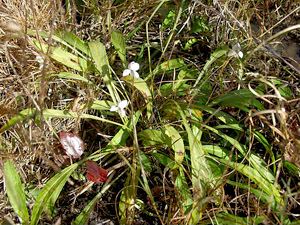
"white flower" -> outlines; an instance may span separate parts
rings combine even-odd
[[[236,57],[243,58],[243,52],[241,51],[241,47],[239,43],[235,44],[232,48],[233,49],[229,51],[228,55],[229,57],[233,56]]]
[[[132,62],[128,65],[128,69],[125,69],[123,72],[123,76],[127,76],[129,75],[137,79],[139,78],[139,74],[135,71],[138,71],[140,67],[138,63],[134,62]]]
[[[110,111],[115,112],[113,111],[118,111],[121,116],[124,117],[125,115],[126,114],[124,109],[128,106],[128,101],[126,100],[121,100],[123,101],[119,102],[117,106],[112,106],[110,109]]]

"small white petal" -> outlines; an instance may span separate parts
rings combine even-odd
[[[235,51],[231,50],[228,52],[228,57],[234,56],[236,53]]]
[[[114,112],[112,111],[118,111],[119,108],[117,106],[112,106],[110,109],[110,111]]]
[[[123,117],[127,114],[126,113],[125,110],[120,108],[119,111],[119,112],[122,118]]]
[[[135,71],[139,70],[139,66],[140,67],[138,63],[134,62],[132,62],[128,65],[128,69]]]
[[[243,58],[243,53],[244,52],[240,51],[239,50],[238,55],[240,58]]]
[[[126,76],[127,76],[131,74],[131,70],[129,69],[125,69],[123,72],[123,77]]]
[[[133,72],[133,77],[137,79],[139,78],[139,74],[135,71],[133,71],[134,73]]]
[[[122,100],[122,101],[118,103],[118,107],[119,109],[123,109],[127,107],[128,105],[128,101],[126,100]]]

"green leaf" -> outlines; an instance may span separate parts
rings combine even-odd
[[[88,54],[88,48],[84,41],[77,37],[77,36],[70,32],[68,32],[64,30],[60,30],[56,32],[56,36],[68,43],[72,46],[73,46],[73,49],[77,49],[86,54],[87,56]]]
[[[290,99],[292,96],[292,92],[290,88],[285,86],[286,85],[283,85],[279,87],[278,90],[281,95],[285,98]]]
[[[175,168],[175,162],[167,156],[163,154],[155,152],[154,151],[153,155],[158,162],[165,166],[170,168],[171,169]]]
[[[186,115],[179,105],[176,101],[172,101],[175,110],[179,113],[181,117],[188,136],[188,140],[189,144],[191,161],[191,173],[193,188],[193,198],[198,199],[205,198],[210,185],[211,186],[214,182],[214,178],[206,159],[205,156],[206,155],[202,147],[201,141],[201,137],[202,131],[198,129],[198,128],[194,126],[190,127],[190,126],[187,120]],[[192,213],[191,224],[197,224],[201,218],[202,214],[201,210],[204,205],[198,205],[198,202],[195,202],[193,207],[194,209]]]
[[[180,165],[184,159],[185,149],[184,143],[180,135],[176,129],[170,125],[166,125],[164,128],[165,130],[165,134],[170,140],[170,147],[174,150],[175,156],[176,165]]]
[[[175,58],[177,59],[172,59],[164,62],[159,65],[155,68],[153,72],[154,74],[159,73],[164,73],[168,71],[170,71],[174,69],[176,69],[187,65],[185,64],[183,59],[179,58]]]
[[[112,79],[110,70],[109,63],[105,47],[101,42],[97,41],[93,41],[88,43],[89,49],[90,49],[91,55],[95,62],[97,70],[99,71],[107,88],[108,88],[110,95],[113,100],[113,101],[116,105],[120,100],[120,99],[116,90],[113,79]]]
[[[180,201],[183,208],[185,214],[189,213],[192,208],[194,202],[186,178],[182,169],[180,167],[179,173],[175,181],[175,185],[178,189],[178,191],[180,194]]]
[[[117,30],[113,32],[111,37],[112,41],[113,44],[117,52],[119,57],[121,60],[124,67],[126,67],[126,49],[125,40],[123,35],[119,30],[118,32]]]
[[[251,167],[244,164],[229,161],[221,159],[218,160],[224,164],[224,165],[228,165],[243,174],[250,179],[255,183],[268,195],[274,198],[275,202],[271,204],[277,205],[278,209],[279,210],[283,205],[283,200],[276,186],[271,182],[270,182],[264,177],[261,174],[257,169]]]
[[[43,116],[46,118],[76,118],[89,119],[98,120],[104,122],[106,122],[123,127],[123,125],[113,121],[104,119],[93,115],[87,114],[81,114],[76,112],[72,112],[61,110],[49,109],[45,109],[43,112]],[[4,132],[17,123],[23,121],[36,117],[38,120],[40,117],[40,113],[34,108],[30,108],[22,111],[16,116],[12,118],[5,124],[0,128],[0,133]]]
[[[22,185],[20,178],[12,162],[11,161],[7,161],[4,165],[4,182],[8,197],[11,204],[15,212],[18,216],[22,224],[28,224],[29,222],[29,216],[28,211],[26,205],[26,198]]]
[[[91,82],[87,79],[84,77],[80,75],[68,72],[60,72],[62,73],[51,75],[52,76],[58,76],[56,77],[62,78],[74,80],[79,80],[85,82],[93,84],[91,83],[93,82]]]
[[[232,225],[246,225],[250,224],[255,225],[263,224],[265,219],[264,220],[264,216],[249,217],[241,217],[233,215],[226,213],[218,213],[215,215],[217,216],[210,219],[203,221],[201,221],[201,224],[213,224]]]
[[[152,168],[151,163],[149,158],[146,154],[141,151],[140,154],[142,163],[145,170],[145,171],[150,172],[152,171]],[[139,158],[137,157],[138,166],[140,164],[139,162]]]
[[[89,109],[93,109],[101,111],[104,110],[110,110],[110,108],[115,104],[111,101],[105,100],[96,100],[94,101],[89,105]]]
[[[50,47],[49,56],[53,59],[61,63],[66,66],[76,70],[85,72],[88,68],[88,64],[86,59],[80,57],[66,51],[62,49],[53,47]],[[47,53],[48,45],[36,42],[34,42],[35,46],[46,54]]]
[[[57,174],[46,183],[46,184],[39,195],[34,205],[31,217],[31,225],[34,225],[38,224],[41,215],[43,211],[44,210],[48,208],[49,210],[49,203],[50,205],[54,204],[62,189],[64,185],[73,171],[77,168],[79,164],[78,163],[74,163]]]
[[[147,105],[147,115],[148,119],[150,119],[152,115],[153,104],[152,95],[150,90],[148,86],[144,80],[142,78],[136,79],[131,76],[124,76],[126,77],[122,77],[122,81],[123,80],[134,86],[135,88],[141,92],[144,98]]]
[[[238,90],[235,90],[220,96],[221,97],[216,98],[213,102],[208,105],[212,106],[220,103],[223,107],[227,106],[231,106],[239,108],[247,112],[249,111],[249,106],[252,105],[256,107],[260,110],[264,110],[264,106],[257,100],[255,98],[257,97],[248,89],[242,89]]]
[[[221,137],[235,147],[242,155],[244,157],[249,161],[252,166],[256,169],[258,173],[260,173],[262,177],[263,177],[271,183],[273,183],[275,178],[274,179],[274,175],[268,170],[266,162],[258,156],[253,153],[248,153],[248,150],[246,146],[240,143],[235,139],[227,135],[216,129],[203,124],[202,126],[213,132]]]
[[[163,31],[167,28],[172,26],[174,24],[175,18],[175,10],[173,9],[169,11],[163,22],[161,26],[162,31]]]

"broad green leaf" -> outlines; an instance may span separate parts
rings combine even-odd
[[[165,135],[169,137],[171,143],[171,147],[174,151],[175,155],[175,160],[177,164],[175,165],[180,165],[184,159],[185,149],[184,143],[180,135],[176,129],[170,125],[167,125],[164,127],[165,131]]]
[[[74,163],[57,174],[48,181],[42,190],[37,199],[34,205],[31,217],[31,225],[35,225],[38,224],[41,215],[43,211],[49,207],[49,204],[54,204],[62,189],[64,185],[73,171],[77,168],[79,164],[78,163]]]
[[[191,47],[191,46],[197,42],[199,40],[196,38],[192,38],[186,42],[184,48],[182,49],[187,50]]]
[[[292,92],[290,88],[284,85],[283,85],[279,87],[278,90],[281,95],[285,98],[290,99],[292,96]]]
[[[151,92],[148,86],[144,80],[142,78],[136,79],[130,76],[124,76],[126,77],[122,77],[122,81],[123,80],[134,86],[135,88],[141,92],[144,98],[147,105],[147,113],[148,119],[150,119],[152,114],[153,105],[152,96]]]
[[[15,212],[19,218],[22,224],[29,224],[29,216],[26,204],[26,199],[25,195],[20,178],[12,162],[11,161],[7,161],[4,165],[4,179],[5,189],[6,189],[9,200]]]
[[[74,48],[71,49],[77,49],[86,54],[87,56],[88,54],[88,48],[84,41],[83,41],[74,34],[70,32],[68,32],[64,30],[60,30],[56,32],[56,36],[68,43]]]
[[[209,104],[209,106],[212,106],[220,103],[220,105],[224,107],[227,106],[231,106],[242,109],[243,110],[247,112],[249,111],[249,106],[252,105],[256,107],[260,110],[264,110],[264,106],[257,100],[255,98],[257,97],[248,89],[242,89],[238,90],[232,91],[223,95],[222,95]]]
[[[274,175],[268,170],[266,162],[258,156],[252,153],[248,153],[248,150],[246,146],[240,143],[235,139],[227,135],[216,129],[209,126],[203,124],[202,126],[213,132],[221,137],[235,147],[250,163],[265,179],[272,183],[274,182]]]
[[[117,52],[119,57],[121,60],[124,67],[126,66],[126,49],[125,40],[123,35],[119,30],[118,32],[117,30],[113,32],[111,37],[112,41],[113,44]]]
[[[169,11],[167,15],[164,19],[163,24],[162,22],[161,28],[163,31],[167,28],[171,27],[174,23],[175,19],[175,10],[173,9]]]
[[[105,84],[109,91],[110,95],[113,100],[115,104],[120,101],[120,99],[114,85],[114,82],[111,76],[111,72],[110,70],[109,63],[105,47],[101,42],[97,41],[93,41],[88,43],[89,49],[90,49],[91,55],[95,62],[97,70],[98,70],[103,78]]]
[[[251,167],[244,164],[234,162],[230,161],[229,162],[225,160],[221,159],[218,160],[224,164],[224,165],[228,165],[233,168],[235,169],[250,179],[255,183],[267,194],[274,197],[275,202],[276,200],[277,206],[279,208],[283,206],[283,200],[277,188],[274,184],[270,182],[257,171],[257,169]]]
[[[53,59],[61,63],[66,66],[76,70],[79,71],[87,71],[88,67],[88,64],[86,59],[80,57],[66,51],[60,48],[52,47],[50,47],[49,56]],[[39,43],[38,42],[34,42],[35,46],[45,53],[46,54],[47,53],[48,45]]]
[[[272,210],[276,211],[279,210],[278,206],[274,200],[273,196],[268,194],[260,189],[257,189],[252,187],[247,183],[236,182],[231,180],[226,180],[226,183],[232,185],[232,186],[236,186],[243,189],[248,191],[249,189],[251,193],[252,193],[259,199],[260,199],[267,204],[270,204],[272,209]]]
[[[229,152],[226,148],[218,146],[212,145],[204,145],[202,146],[204,150],[210,154],[218,157],[224,159],[229,160],[230,158],[230,150]],[[233,155],[232,158],[233,162],[235,159],[235,158]]]
[[[165,127],[160,130],[153,130],[151,129],[140,131],[138,135],[140,140],[142,140],[144,145],[145,146],[161,144],[165,144],[167,145],[174,150],[175,162],[177,163],[175,167],[172,166],[173,169],[180,165],[182,162],[184,158],[185,151],[185,147],[182,139],[180,135],[176,129],[170,125],[166,125]],[[163,164],[164,162],[168,162],[170,160],[165,160],[163,156],[158,155],[157,158]]]
[[[178,58],[174,59],[172,59],[164,62],[159,65],[155,68],[153,72],[154,74],[159,73],[164,73],[168,71],[170,71],[174,69],[180,68],[181,67],[186,66],[186,65],[183,60],[184,59]]]
[[[62,73],[51,75],[52,76],[56,76],[60,78],[63,78],[73,80],[78,80],[89,83],[89,82],[91,83],[93,82],[91,82],[87,79],[84,77],[80,75],[68,72],[60,72]]]
[[[214,108],[196,104],[191,104],[189,105],[185,103],[178,103],[182,109],[183,110],[187,113],[189,113],[191,108],[191,110],[199,109],[198,110],[206,111],[206,112],[211,114],[218,119],[226,124],[236,124],[238,123],[236,119],[230,115],[224,112]],[[174,109],[174,107],[173,103],[168,103],[163,106],[163,111],[165,111],[167,115],[175,115],[178,117],[180,117],[179,113]]]
[[[200,139],[202,134],[195,135],[187,120],[186,115],[180,107],[177,102],[173,101],[175,110],[178,111],[183,121],[183,124],[187,132],[188,136],[189,145],[191,158],[191,172],[193,188],[193,199],[200,199],[205,197],[207,193],[207,190],[212,183],[213,179],[213,176],[205,158],[205,153],[202,146]],[[195,202],[193,208],[191,223],[196,224],[201,219],[202,215],[201,210],[202,206],[199,206],[197,202]]]
[[[169,157],[165,155],[160,153],[154,152],[153,155],[156,160],[163,165],[170,168],[170,169],[174,169],[175,168],[175,164],[174,160],[170,159]]]
[[[46,118],[74,118],[89,119],[98,120],[104,122],[110,123],[115,125],[123,127],[123,125],[113,121],[104,119],[93,115],[87,114],[80,114],[80,113],[61,110],[49,109],[45,109],[43,112],[43,116]],[[12,118],[5,124],[0,128],[0,133],[4,132],[17,123],[23,121],[25,121],[34,117],[38,119],[40,118],[40,113],[34,108],[30,108],[22,111],[17,115]]]
[[[115,104],[111,101],[105,100],[97,100],[93,101],[89,106],[89,109],[93,109],[101,111],[106,110],[110,110],[110,108]]]
[[[165,144],[167,145],[164,133],[160,130],[146,129],[148,130],[143,130],[138,133],[138,135],[139,139],[143,141],[144,146],[148,146],[160,144]]]
[[[27,120],[33,118],[36,114],[35,115],[36,109],[32,108],[30,108],[28,109],[22,110],[19,114],[13,117],[5,124],[0,128],[0,133],[2,133],[7,130],[11,127],[15,125],[17,123],[21,121]]]
[[[73,50],[71,51],[79,55],[83,58],[85,58],[85,56],[80,52],[84,52],[87,56],[88,54],[87,47],[84,42],[73,34],[66,31],[60,31],[56,34],[58,35],[52,34],[52,39],[62,44],[71,49]],[[44,38],[49,38],[50,34],[47,32],[41,30],[37,31],[31,30],[27,30],[27,34],[31,36],[40,36]],[[61,35],[60,32],[65,32],[66,34],[66,39],[64,39],[64,34]],[[84,44],[85,46],[85,47],[83,46]]]
[[[145,170],[145,171],[150,172],[152,171],[152,168],[151,163],[149,158],[146,154],[141,151],[140,154],[142,163]],[[137,156],[137,160],[138,164],[137,162],[138,166],[140,163],[139,164],[139,159]]]

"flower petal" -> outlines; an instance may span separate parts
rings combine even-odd
[[[124,111],[124,108],[121,108],[120,107],[119,112],[122,118],[123,117],[126,115],[125,109]]]
[[[78,136],[70,132],[60,132],[59,134],[60,138],[60,142],[67,155],[70,156],[75,159],[78,158],[80,158],[84,151],[84,143],[82,139]]]
[[[112,106],[110,109],[110,111],[114,112],[112,111],[118,111],[118,107],[117,106]]]
[[[135,71],[139,70],[140,67],[139,64],[133,61],[134,62],[132,62],[128,65],[128,69]]]
[[[244,52],[240,51],[239,50],[238,55],[240,58],[243,58],[243,53]]]
[[[236,44],[232,47],[232,51],[233,50],[237,52],[241,50],[241,45],[238,43]]]
[[[228,53],[228,57],[230,57],[236,55],[236,52],[232,50],[231,49]]]
[[[133,76],[136,80],[137,79],[139,78],[139,74],[135,71],[133,71]]]
[[[131,74],[131,70],[129,69],[125,69],[123,72],[123,76],[127,76]]]
[[[123,109],[127,107],[128,105],[128,101],[126,100],[122,100],[122,101],[118,103],[118,107],[119,109]]]

